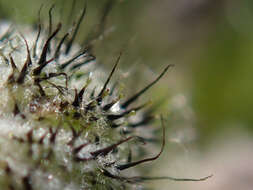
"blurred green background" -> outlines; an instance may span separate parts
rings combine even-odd
[[[165,113],[168,125],[169,125],[166,151],[162,158],[151,166],[155,175],[175,175],[179,177],[191,177],[213,173],[215,178],[206,183],[202,182],[201,188],[198,184],[184,184],[165,181],[148,183],[148,186],[157,189],[211,189],[211,185],[217,189],[232,189],[229,185],[219,186],[220,181],[224,180],[217,167],[216,161],[223,164],[223,159],[229,159],[233,157],[238,157],[238,167],[243,168],[241,157],[249,157],[250,147],[253,128],[253,119],[251,111],[253,104],[252,98],[253,90],[252,80],[253,76],[253,0],[162,0],[158,1],[146,0],[116,0],[111,12],[109,13],[105,27],[106,35],[95,44],[95,51],[98,59],[110,68],[116,55],[124,49],[123,61],[120,67],[124,70],[136,69],[135,73],[142,73],[139,80],[148,83],[167,65],[171,63],[175,65],[153,90],[146,96],[151,97],[156,101],[161,98],[166,100],[159,112]],[[54,22],[69,20],[72,1],[68,0],[57,1],[27,0],[0,0],[0,18],[9,19],[19,23],[36,23],[39,8],[43,2],[42,18],[47,19],[47,10],[55,1],[57,11],[62,13],[61,17],[56,14]],[[84,38],[99,22],[103,5],[108,1],[102,0],[87,0],[87,16],[78,35],[78,41],[82,42]],[[83,1],[76,0],[75,10],[71,16],[72,21],[77,17],[83,5]],[[231,154],[223,150],[228,150],[232,146]],[[251,179],[246,184],[252,185]],[[246,150],[239,154],[238,150]],[[253,179],[253,172],[249,175]],[[239,185],[237,189],[244,189]],[[242,176],[247,175],[242,171]],[[228,181],[234,179],[228,177]]]

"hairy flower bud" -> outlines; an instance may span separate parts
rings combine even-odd
[[[39,22],[38,29],[34,31],[28,26],[16,26],[6,22],[0,22],[0,139],[0,185],[1,189],[23,189],[28,190],[45,189],[123,189],[128,186],[142,180],[140,177],[122,177],[121,171],[158,158],[162,151],[154,157],[135,161],[131,161],[131,146],[142,143],[144,139],[135,134],[135,128],[145,125],[152,120],[151,112],[141,112],[137,115],[132,114],[143,108],[146,104],[134,106],[134,102],[163,76],[169,67],[167,67],[158,78],[128,99],[122,101],[120,93],[111,81],[120,59],[119,55],[111,72],[107,76],[105,71],[98,66],[95,57],[90,50],[92,44],[88,40],[86,45],[82,47],[74,43],[75,36],[85,13],[85,7],[71,33],[60,34],[62,23],[53,26],[51,21],[48,29],[43,29]]]

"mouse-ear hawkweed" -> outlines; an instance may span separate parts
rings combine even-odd
[[[135,129],[148,124],[153,119],[151,111],[141,111],[147,104],[139,105],[136,100],[140,97],[162,77],[171,65],[167,66],[155,80],[127,99],[122,99],[121,93],[113,84],[113,74],[117,71],[121,53],[116,60],[114,66],[107,77],[102,77],[106,72],[96,65],[96,58],[91,52],[92,44],[103,31],[103,18],[100,27],[85,40],[85,44],[79,46],[75,43],[75,39],[86,12],[86,5],[71,30],[65,33],[62,30],[64,23],[53,24],[52,12],[54,5],[49,10],[49,27],[43,28],[39,17],[36,31],[28,26],[16,26],[6,21],[0,21],[0,189],[16,190],[20,189],[29,190],[54,190],[105,189],[132,189],[136,183],[157,178],[127,176],[123,175],[122,171],[157,159],[162,153],[165,143],[165,127],[162,120],[163,131],[162,146],[157,155],[142,159],[135,158],[132,162],[131,153],[131,146],[141,144],[145,139],[135,134]],[[135,112],[140,112],[137,120],[130,120]],[[105,9],[107,11],[112,4],[108,3]],[[173,178],[165,178],[167,179],[180,180]]]

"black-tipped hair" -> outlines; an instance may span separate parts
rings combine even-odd
[[[32,63],[30,53],[29,47],[27,42],[23,35],[20,36],[24,39],[26,47],[27,52],[27,56],[26,61],[23,67],[17,80],[17,83],[22,84],[24,82],[25,76],[29,65],[30,66]]]
[[[74,30],[73,34],[71,38],[68,42],[66,46],[65,54],[68,54],[71,48],[76,36],[79,29],[82,21],[83,21],[86,11],[87,5],[86,6],[86,2],[85,0],[85,4],[80,16],[77,23],[75,28],[74,29]]]
[[[171,64],[169,65],[168,65],[158,77],[151,83],[137,93],[123,103],[122,102],[121,107],[125,109],[136,100],[151,87],[160,80],[167,71],[169,67],[175,66]]]
[[[46,61],[46,58],[49,46],[51,41],[57,34],[60,30],[62,25],[60,22],[57,26],[56,30],[49,36],[42,50],[42,52],[40,58],[38,62],[39,65],[43,65]]]
[[[36,54],[38,43],[39,38],[41,33],[41,29],[42,29],[40,16],[42,8],[43,8],[43,4],[42,4],[39,9],[38,14],[38,22],[37,20],[38,24],[38,27],[37,25],[38,29],[38,32],[34,43],[33,50],[33,58],[36,57]]]
[[[97,101],[99,102],[97,103],[100,103],[102,99],[102,96],[107,87],[108,83],[109,83],[112,76],[115,71],[116,68],[120,60],[122,53],[119,54],[121,55],[119,55],[113,68],[104,85],[102,89],[98,95]]]
[[[44,67],[54,59],[54,58],[48,61],[46,61],[47,53],[51,40],[55,37],[61,28],[61,23],[59,23],[56,29],[52,34],[53,35],[49,36],[44,46],[38,63],[39,65],[38,67],[33,70],[33,74],[35,75],[39,75]]]
[[[83,41],[82,45],[85,46],[92,43],[92,41],[97,39],[104,33],[106,22],[106,20],[109,14],[112,9],[112,8],[116,1],[114,0],[108,0],[104,6],[102,12],[99,23],[96,29],[91,31],[88,35],[86,39]]]
[[[163,130],[162,144],[161,149],[157,155],[153,157],[148,158],[141,160],[137,161],[124,164],[116,166],[116,168],[120,170],[124,170],[138,165],[143,163],[153,161],[159,158],[163,151],[165,146],[165,126],[164,121],[162,115],[161,117],[161,122]]]

